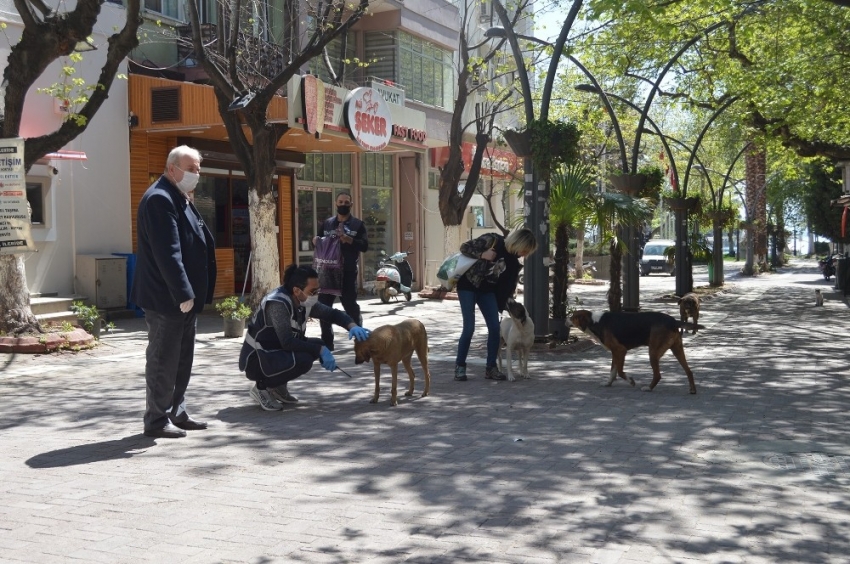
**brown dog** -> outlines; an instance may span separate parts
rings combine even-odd
[[[428,396],[430,389],[430,376],[427,357],[428,349],[427,333],[423,324],[416,319],[409,319],[394,325],[384,325],[372,331],[370,337],[365,341],[355,342],[355,363],[359,364],[372,360],[374,365],[375,389],[371,403],[377,403],[380,389],[380,364],[388,364],[391,368],[392,378],[391,405],[398,406],[397,391],[398,363],[402,362],[409,376],[409,387],[404,396],[412,396],[414,388],[414,373],[411,363],[412,356],[415,351],[424,372],[425,386],[422,397]]]
[[[700,311],[700,300],[698,295],[694,293],[688,293],[679,299],[679,305],[681,321],[687,323],[689,317],[692,317],[694,326],[692,330],[692,334],[697,333],[697,327]],[[683,327],[680,332],[681,333],[685,332]]]
[[[681,335],[679,329],[683,327],[690,329],[698,327],[690,323],[681,322],[669,315],[659,312],[639,312],[635,313],[615,312],[593,313],[587,310],[576,310],[570,319],[572,324],[598,341],[612,353],[612,360],[610,377],[606,386],[611,386],[617,375],[626,380],[634,387],[634,379],[624,374],[624,362],[627,351],[642,346],[648,346],[651,366],[653,371],[653,379],[649,386],[641,387],[645,391],[652,391],[661,379],[659,363],[660,359],[667,350],[671,350],[685,371],[689,384],[689,392],[696,395],[696,388],[693,374],[688,365],[685,357]]]

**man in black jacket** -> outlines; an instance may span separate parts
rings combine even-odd
[[[144,416],[144,435],[158,438],[175,438],[185,436],[185,431],[205,429],[208,424],[190,418],[185,407],[185,393],[189,382],[193,361],[197,313],[203,310],[204,304],[211,302],[216,278],[215,249],[213,237],[188,195],[199,181],[201,156],[198,151],[185,145],[173,149],[167,157],[165,173],[144,193],[139,205],[137,220],[137,261],[130,301],[143,308],[149,332],[146,353],[146,408]]]
[[[362,325],[362,319],[357,301],[357,276],[360,253],[366,252],[368,248],[367,232],[364,222],[351,214],[352,198],[349,192],[339,192],[336,199],[337,214],[325,220],[319,230],[320,237],[339,237],[341,245],[341,251],[343,267],[342,287],[339,294],[344,310],[358,325]],[[334,350],[334,338],[332,322],[320,320],[322,340],[330,351]],[[336,297],[335,293],[325,292],[323,288],[319,296],[319,303],[332,307]],[[319,237],[315,237],[314,246],[318,241]]]

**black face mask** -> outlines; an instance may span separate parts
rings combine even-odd
[[[348,216],[352,207],[349,205],[341,205],[336,207],[338,215]]]

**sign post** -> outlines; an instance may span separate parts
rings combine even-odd
[[[26,194],[26,173],[24,165],[24,140],[20,138],[0,139],[0,254],[10,254],[36,251],[31,235],[30,226],[30,216]]]

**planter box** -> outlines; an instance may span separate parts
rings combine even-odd
[[[243,335],[245,327],[245,320],[241,319],[233,320],[235,319],[223,319],[224,327],[224,338],[241,338]]]

